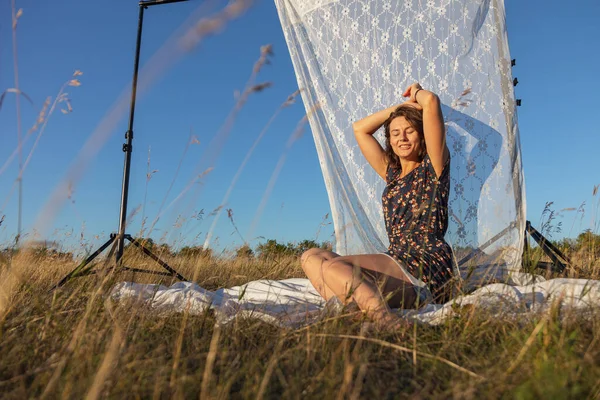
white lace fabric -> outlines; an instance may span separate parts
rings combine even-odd
[[[451,153],[450,221],[446,239],[452,246],[458,260],[468,255],[476,255],[477,264],[501,263],[512,269],[520,269],[525,223],[525,199],[520,147],[503,0],[275,0],[283,30],[307,111],[330,202],[335,232],[335,250],[341,254],[360,254],[386,251],[388,244],[381,204],[381,196],[385,183],[368,164],[357,145],[353,134],[352,123],[372,113],[403,101],[402,93],[413,81],[440,95],[447,131],[447,143]],[[384,146],[383,129],[374,135]]]

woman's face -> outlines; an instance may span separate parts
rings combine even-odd
[[[420,161],[422,150],[422,141],[418,131],[413,128],[411,124],[407,121],[405,117],[401,116],[393,119],[389,125],[390,137],[390,144],[395,154],[401,159],[413,161]]]

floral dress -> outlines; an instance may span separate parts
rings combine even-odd
[[[429,287],[435,301],[445,301],[449,299],[448,285],[444,285],[453,277],[453,261],[452,250],[444,238],[448,225],[449,169],[450,160],[445,164],[441,175],[438,180],[429,156],[426,155],[420,165],[401,179],[401,168],[388,167],[386,174],[387,185],[383,192],[382,199],[385,222],[390,244],[387,253],[404,267],[414,277],[421,280]]]

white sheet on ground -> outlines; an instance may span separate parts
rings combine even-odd
[[[214,310],[218,324],[227,324],[237,317],[255,318],[280,327],[295,328],[307,325],[341,312],[342,308],[340,301],[325,302],[307,279],[295,278],[282,280],[256,280],[240,286],[209,291],[192,282],[179,282],[169,286],[123,282],[115,285],[110,296],[115,301],[134,300],[141,301],[153,309],[163,313],[182,312],[187,309],[192,314],[201,314],[209,308]],[[427,324],[436,325],[453,316],[457,305],[474,305],[482,309],[507,317],[527,316],[532,313],[545,311],[557,301],[561,307],[584,312],[600,308],[600,281],[592,280],[563,278],[547,280],[540,276],[498,269],[492,281],[499,282],[487,284],[466,295],[460,296],[445,304],[430,304],[419,310],[396,310],[401,314],[410,319]],[[485,279],[490,282],[489,276]]]

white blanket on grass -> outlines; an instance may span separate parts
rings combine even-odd
[[[209,291],[192,282],[178,282],[169,287],[160,285],[125,282],[118,283],[111,292],[111,298],[116,301],[130,300],[143,302],[152,309],[162,313],[182,312],[186,310],[192,314],[200,314],[209,309],[214,310],[218,324],[227,324],[237,317],[251,317],[282,327],[298,328],[338,314],[342,311],[341,303],[335,299],[326,303],[307,279],[294,278],[282,280],[256,280],[240,286]],[[529,316],[533,313],[542,312],[554,305],[593,317],[600,308],[600,281],[594,280],[562,278],[547,280],[540,276],[502,270],[497,270],[492,278],[486,274],[485,281],[503,282],[486,284],[465,295],[460,296],[444,304],[430,304],[418,310],[395,310],[398,314],[414,321],[436,326],[454,315],[459,306],[472,305],[501,316],[508,317]],[[469,286],[479,286],[473,278],[482,276],[471,273]]]

